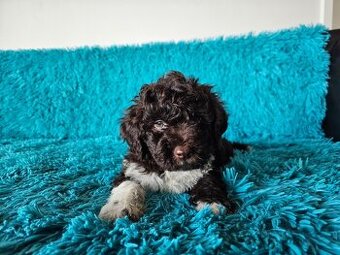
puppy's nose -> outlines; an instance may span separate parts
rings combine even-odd
[[[181,159],[183,159],[185,155],[185,152],[183,147],[181,146],[176,146],[174,150],[174,154],[176,158]]]

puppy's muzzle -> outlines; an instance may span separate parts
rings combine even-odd
[[[175,158],[178,160],[182,160],[186,157],[187,153],[188,150],[185,147],[181,146],[176,146],[173,153],[174,153]]]

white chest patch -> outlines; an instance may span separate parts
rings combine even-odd
[[[143,188],[153,191],[159,191],[175,193],[182,193],[189,190],[207,173],[212,170],[211,164],[210,162],[205,166],[201,169],[184,170],[174,171],[165,171],[160,175],[156,173],[147,173],[143,167],[136,163],[130,162],[124,159],[125,172],[125,176],[128,177],[134,181],[140,183]]]

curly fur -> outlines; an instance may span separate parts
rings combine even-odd
[[[178,193],[187,192],[191,195],[190,201],[195,204],[219,203],[230,208],[230,202],[227,197],[225,184],[222,180],[222,168],[233,155],[233,145],[226,140],[221,137],[226,130],[228,117],[218,96],[212,92],[212,86],[198,83],[198,79],[186,78],[182,73],[174,71],[164,76],[154,83],[144,85],[139,94],[134,100],[134,104],[128,109],[121,122],[121,135],[127,141],[129,148],[121,176],[115,182],[114,186],[118,186],[125,181],[134,181],[142,185],[146,189],[156,191],[166,191]],[[245,146],[238,144],[234,144],[237,148],[245,148]],[[176,174],[171,175],[175,170]]]

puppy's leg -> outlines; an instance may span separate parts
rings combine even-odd
[[[249,151],[251,148],[251,146],[245,144],[239,143],[232,143],[233,149],[236,150],[245,151]]]
[[[99,217],[104,220],[111,221],[128,215],[131,220],[137,220],[143,215],[144,211],[145,191],[141,185],[131,180],[126,179],[124,180],[120,180],[118,185],[113,188],[110,196],[106,204],[100,209]]]
[[[223,181],[222,176],[218,173],[213,173],[206,175],[198,181],[198,183],[188,192],[191,197],[189,201],[195,205],[197,210],[201,210],[208,206],[212,210],[214,214],[219,214],[225,207],[229,213],[233,213],[235,211],[235,207],[233,203],[228,199],[226,189],[226,185]]]
[[[218,144],[216,154],[216,161],[218,166],[220,167],[224,166],[229,163],[231,159],[234,155],[235,150],[248,151],[250,150],[250,146],[246,145],[247,144],[236,143],[232,143],[225,139],[223,137]]]

